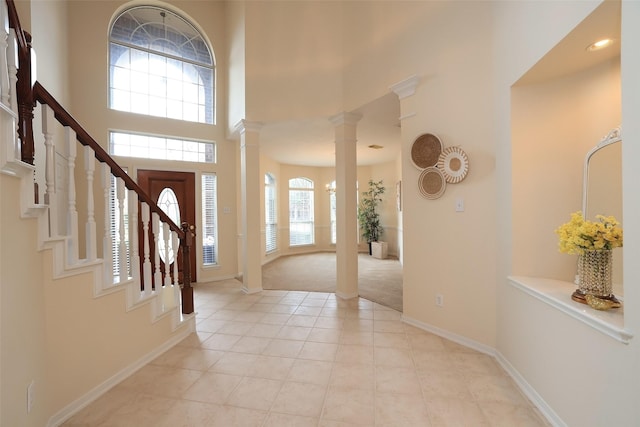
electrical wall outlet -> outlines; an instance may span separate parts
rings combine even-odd
[[[442,294],[436,294],[436,298],[435,302],[436,306],[441,307],[443,307],[444,303],[444,298]]]

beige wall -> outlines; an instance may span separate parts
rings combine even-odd
[[[638,104],[638,81],[631,76],[639,72],[640,61],[637,46],[640,10],[635,2],[623,2],[622,51],[621,81],[619,89],[614,63],[538,87],[540,97],[536,96],[533,88],[511,87],[514,83],[598,6],[600,2],[501,2],[496,9],[498,18],[495,24],[496,63],[494,103],[498,134],[498,195],[497,214],[499,219],[497,303],[497,350],[520,374],[565,425],[595,426],[602,425],[634,425],[640,417],[640,413],[634,398],[640,391],[640,373],[636,362],[640,356],[640,348],[636,337],[626,345],[611,338],[508,285],[505,277],[510,274],[540,274],[566,278],[571,276],[570,256],[558,253],[553,229],[568,219],[570,212],[580,209],[581,166],[585,151],[615,126],[620,110],[624,141],[635,141],[640,134],[636,119]],[[623,184],[625,231],[624,259],[630,260],[638,256],[638,226],[640,204],[634,188],[639,173],[630,160],[638,155],[636,144],[623,143]],[[626,330],[637,331],[639,323],[640,295],[634,286],[625,286],[624,325]],[[536,126],[559,131],[562,138],[555,141],[548,136],[526,146],[523,117],[525,111],[543,115],[546,120],[529,120],[529,130]],[[545,162],[545,184],[525,187],[523,167],[535,174],[537,161],[544,158],[551,148],[559,153],[558,160],[552,159]],[[624,268],[624,283],[638,280],[640,269],[626,261]],[[512,110],[514,105],[524,108],[521,102],[525,99],[538,104],[525,106],[530,110]],[[530,246],[538,249],[536,255],[548,262],[531,260]],[[537,229],[540,235],[527,241],[531,228]],[[591,111],[577,108],[577,96]],[[543,109],[544,95],[555,102]],[[533,201],[525,200],[527,194],[517,189],[532,191]],[[540,20],[546,20],[545,32],[538,31]],[[534,158],[524,166],[524,156],[528,154]],[[615,104],[622,91],[621,106]],[[555,119],[545,112],[556,111]],[[574,98],[561,100],[561,94]]]
[[[352,2],[346,8],[349,25],[345,25],[345,55],[349,60],[345,67],[345,107],[360,106],[365,100],[388,92],[390,86],[415,74],[420,78],[416,94],[401,101],[401,116],[415,114],[402,121],[403,246],[404,298],[404,316],[449,331],[487,345],[495,344],[495,232],[495,143],[492,112],[487,106],[492,96],[491,78],[492,68],[491,32],[492,12],[490,2],[405,2],[400,8],[396,2]],[[426,200],[420,195],[417,183],[420,172],[408,158],[412,142],[425,131],[437,134],[446,146],[461,146],[470,158],[470,172],[463,182],[449,186],[439,200]],[[466,210],[462,213],[455,213],[456,198],[464,199]],[[435,307],[435,294],[444,295],[445,307]]]
[[[245,6],[244,2],[231,2],[226,5],[226,34],[228,42],[227,51],[228,75],[228,96],[225,104],[217,104],[220,105],[227,105],[227,134],[232,135],[239,120],[246,118],[245,109],[245,95],[246,91],[245,86],[245,30]],[[218,59],[222,56],[218,54]]]
[[[263,263],[284,255],[320,251],[335,251],[335,245],[331,244],[329,202],[329,194],[326,190],[326,185],[335,180],[335,170],[331,167],[312,167],[281,164],[265,156],[261,156],[261,177],[266,173],[272,173],[276,179],[277,187],[278,215],[278,249],[272,253],[263,255]],[[309,246],[289,247],[288,221],[288,180],[296,177],[306,177],[314,181],[315,189],[315,244]],[[378,165],[358,167],[359,193],[367,190],[368,179],[383,180],[385,191],[380,208],[381,219],[385,232],[383,240],[389,242],[389,255],[398,256],[398,213],[396,209],[395,184],[399,175],[397,162],[391,162]],[[264,192],[262,192],[261,213],[261,218],[264,218]],[[361,242],[359,250],[363,252],[368,250],[365,243]],[[264,223],[262,227],[262,239],[264,248]]]
[[[70,111],[98,142],[108,149],[108,130],[115,130],[141,132],[159,135],[184,137],[216,142],[217,151],[217,164],[203,164],[180,162],[161,162],[144,159],[121,158],[116,160],[135,178],[138,169],[152,169],[196,172],[196,226],[200,225],[200,173],[216,173],[218,189],[218,219],[219,265],[211,267],[203,267],[201,262],[202,246],[201,239],[196,238],[196,249],[198,264],[197,279],[201,282],[233,277],[237,274],[236,191],[236,143],[227,139],[226,97],[228,61],[227,47],[226,10],[223,2],[179,1],[174,4],[158,3],[176,11],[196,23],[211,43],[216,63],[216,125],[210,125],[125,113],[108,109],[108,43],[106,37],[111,21],[128,3],[120,1],[89,2],[73,1],[69,3],[69,21],[74,23],[69,30],[69,51],[71,87],[71,104]],[[100,226],[103,222],[101,201],[97,201],[96,210],[97,214],[96,221]],[[87,192],[82,188],[83,180],[78,180],[79,205],[83,202],[82,195]],[[224,213],[225,206],[231,209],[229,214]]]
[[[521,249],[531,211],[513,209],[520,196],[513,191],[525,180],[511,160],[522,158],[517,114],[512,112],[512,102],[535,97],[527,88],[511,88],[514,83],[597,6],[599,1],[513,2],[352,2],[338,6],[336,2],[275,3],[251,2],[246,25],[253,37],[247,41],[247,118],[254,120],[295,118],[300,105],[310,104],[311,115],[318,116],[356,108],[388,92],[389,86],[415,73],[420,79],[416,94],[401,101],[403,114],[416,113],[402,121],[403,156],[400,167],[371,168],[357,173],[361,184],[371,177],[394,177],[401,168],[403,188],[403,222],[404,304],[406,317],[496,349],[524,378],[568,425],[633,425],[640,417],[635,400],[640,393],[640,347],[637,336],[627,345],[614,341],[507,285],[507,275],[522,272],[568,275],[567,256],[555,253],[554,236],[536,240],[552,265],[531,266],[527,248]],[[14,209],[2,203],[1,325],[2,329],[2,402],[24,407],[9,391],[24,390],[31,379],[45,378],[43,323],[45,308],[42,298],[43,275],[39,268],[17,275],[16,268],[29,268],[23,257],[40,257],[25,239],[34,229],[16,225]],[[183,125],[150,118],[133,120],[106,109],[106,30],[112,15],[121,2],[80,2],[69,2],[69,47],[72,112],[104,141],[108,127],[128,128],[137,125],[171,135]],[[406,156],[414,139],[423,132],[436,132],[447,146],[459,145],[469,154],[470,172],[463,182],[449,186],[441,199],[428,201],[420,196],[416,183],[419,172]],[[640,125],[637,120],[640,66],[640,5],[634,2],[623,3],[621,90],[621,114],[625,141],[640,139]],[[323,27],[319,48],[327,53],[327,75],[315,75],[313,50],[302,50],[282,32],[269,33],[259,26],[261,16],[283,21],[293,31],[303,31],[293,12],[317,16],[320,23],[341,22],[340,37]],[[640,172],[633,162],[640,157],[640,148],[634,143],[623,145],[624,176],[625,260],[640,258],[640,192],[635,191]],[[201,24],[215,43],[227,44],[222,3],[182,2],[178,5]],[[221,199],[220,206],[236,206],[236,147],[231,142],[226,162],[216,165],[228,191]],[[546,214],[536,227],[551,232],[570,212],[576,198],[571,181],[554,196],[563,201],[554,217]],[[285,194],[288,177],[304,175],[321,184],[323,193],[330,172],[279,164],[279,195]],[[640,326],[640,289],[629,285],[625,290],[625,327],[635,333]],[[604,69],[577,76],[567,85],[566,94],[575,94],[579,88],[571,85],[583,79],[601,84],[603,93],[616,85],[614,73]],[[29,419],[20,411],[2,412],[3,425],[40,425],[45,410],[39,406]],[[196,136],[224,143],[225,128],[194,125],[185,130]],[[625,283],[635,283],[640,275],[639,263],[625,262]],[[237,226],[224,227],[230,253],[236,252]],[[11,178],[0,177],[3,198],[17,193]],[[604,135],[610,125],[594,123],[585,140]],[[7,256],[16,246],[3,237],[7,231],[23,246],[19,257]],[[272,52],[259,52],[259,37],[265,37],[265,44],[282,43]],[[304,89],[296,97],[296,91],[315,78],[322,90]],[[466,211],[455,213],[455,199],[464,198]],[[444,294],[444,307],[438,309],[434,303],[436,293]],[[258,80],[256,70],[267,65],[266,80]],[[559,183],[566,179],[558,168],[551,171]],[[291,82],[278,91],[278,77]],[[287,59],[295,61],[291,67],[276,68]],[[30,283],[20,288],[6,285],[26,280]],[[22,324],[19,337],[8,326]],[[230,273],[237,269],[237,258],[229,262]],[[544,158],[549,149],[529,153]],[[280,212],[281,223],[287,224],[286,213]],[[544,191],[533,189],[539,201]],[[279,244],[289,241],[284,232]],[[217,83],[226,85],[223,73]],[[23,341],[28,335],[41,339]],[[300,39],[310,44],[314,37]],[[340,63],[341,72],[331,72]]]
[[[44,426],[49,418],[48,373],[46,369],[46,352],[45,285],[43,278],[43,254],[37,251],[37,220],[33,219],[20,220],[19,204],[15,203],[6,203],[7,200],[20,200],[19,179],[0,174],[0,197],[3,201],[0,205],[0,228],[2,235],[0,242],[0,351],[1,391],[0,424],[4,426]],[[27,415],[26,404],[27,387],[33,380],[36,397],[32,412]]]
[[[94,296],[92,274],[86,273],[60,279],[52,279],[53,263],[52,251],[45,251],[44,256],[44,279],[43,294],[45,301],[47,390],[46,394],[49,414],[55,414],[72,402],[81,398],[96,387],[113,380],[114,376],[131,368],[132,364],[147,357],[181,331],[173,332],[171,315],[154,320],[152,304],[148,303],[130,311],[126,309],[125,289],[96,298]]]
[[[303,2],[279,1],[252,1],[246,3],[246,71],[246,119],[268,122],[314,117],[328,117],[344,110],[342,102],[342,75],[343,47],[341,2],[319,1]]]
[[[37,219],[20,219],[19,202],[19,179],[2,175],[0,179],[0,197],[1,201],[0,226],[2,237],[0,241],[0,384],[0,425],[40,426],[45,425],[50,414],[51,404],[49,390],[51,383],[50,373],[47,369],[46,322],[45,309],[46,303],[42,252],[37,252]],[[17,1],[16,5],[21,23],[33,36],[33,45],[38,53],[38,62],[42,81],[62,100],[68,100],[66,54],[65,48],[67,35],[66,8],[63,2],[44,2],[33,9],[28,1]],[[33,380],[35,397],[31,413],[27,413],[26,402],[27,387]],[[35,133],[41,129],[39,110],[34,121]],[[41,195],[45,187],[40,187]]]
[[[582,191],[584,159],[588,151],[592,148],[611,130],[620,125],[621,115],[620,65],[617,59],[583,72],[573,74],[542,83],[512,87],[512,137],[513,245],[513,275],[546,277],[573,282],[576,265],[576,257],[558,252],[558,237],[553,230],[569,220],[571,213],[582,209]]]

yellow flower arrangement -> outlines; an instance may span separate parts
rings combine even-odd
[[[560,252],[570,254],[582,254],[586,251],[595,250],[610,250],[614,248],[623,246],[623,232],[618,221],[612,216],[595,215],[598,221],[590,221],[583,218],[581,210],[570,215],[572,219],[555,230],[559,237],[559,248]]]

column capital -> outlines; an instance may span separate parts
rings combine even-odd
[[[419,82],[419,76],[413,75],[389,87],[398,96],[400,100],[415,94],[416,88]]]
[[[242,134],[248,131],[253,132],[260,132],[260,131],[264,125],[264,123],[256,121],[252,121],[244,119],[240,119],[234,127],[234,131],[241,135]]]
[[[346,112],[342,112],[330,117],[329,120],[334,126],[338,126],[347,124],[354,125],[362,118],[362,114],[360,113]]]

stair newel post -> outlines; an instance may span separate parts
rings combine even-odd
[[[78,214],[76,204],[75,166],[75,162],[77,153],[76,133],[68,125],[65,129],[65,137],[67,146],[68,158],[67,164],[68,182],[68,194],[67,225],[68,245],[69,263],[74,264],[79,260],[78,235]]]
[[[189,226],[189,223],[183,222],[181,226],[184,236],[181,242],[183,269],[183,281],[181,290],[182,308],[182,314],[190,314],[194,312],[194,307],[193,288],[191,287],[190,254],[191,247],[193,243],[194,232],[194,226]]]
[[[128,224],[130,236],[130,263],[131,275],[135,281],[139,282],[140,278],[140,267],[138,225],[138,194],[133,190],[128,190],[129,218]]]
[[[149,206],[146,202],[141,202],[141,212],[143,231],[143,240],[144,244],[143,253],[143,291],[146,296],[150,295],[152,290],[152,274],[150,257],[149,232],[150,211]]]
[[[180,300],[179,287],[179,274],[178,261],[179,241],[179,237],[177,231],[171,231],[171,235],[172,245],[174,255],[173,270],[173,283],[171,288],[173,293],[172,297],[174,302],[178,305]]]
[[[32,67],[32,56],[31,35],[23,30],[24,38],[26,44],[23,49],[19,49],[18,56],[17,84],[18,100],[18,134],[20,138],[21,148],[21,158],[23,162],[33,165],[35,152],[34,148],[33,127],[33,110],[35,106],[33,94]]]
[[[104,272],[105,284],[110,287],[114,282],[113,275],[113,242],[111,230],[111,176],[110,166],[103,162],[101,165],[101,182],[103,191],[104,207],[104,225],[103,248]]]
[[[95,155],[93,149],[88,146],[84,146],[84,163],[87,185],[87,220],[85,228],[86,230],[86,258],[89,262],[95,260],[97,256],[97,236],[95,218],[94,186],[95,162]]]
[[[152,229],[154,244],[154,264],[155,266],[154,271],[153,282],[154,288],[157,292],[161,292],[162,282],[162,277],[160,269],[160,261],[158,245],[159,237],[159,217],[158,213],[154,212],[152,214]]]
[[[49,237],[59,236],[58,227],[58,215],[55,180],[55,149],[53,139],[54,128],[56,123],[53,110],[45,104],[42,104],[42,129],[44,137],[45,153],[45,204],[48,205],[49,219]]]
[[[170,265],[170,248],[171,250],[170,242],[171,232],[170,227],[168,223],[164,222],[162,224],[163,233],[162,234],[164,246],[164,262],[165,266],[164,270],[164,279],[163,286],[171,286],[171,279],[170,274],[171,270]]]
[[[127,265],[127,252],[125,236],[125,184],[123,179],[118,177],[116,180],[116,195],[118,202],[119,221],[118,228],[118,248],[119,270],[119,282],[123,282],[127,280],[129,276]]]
[[[179,239],[177,232],[171,230],[171,234],[172,246],[174,255],[173,270],[173,283],[175,286],[179,286],[179,276],[178,261]]]

